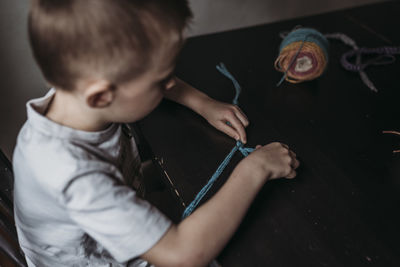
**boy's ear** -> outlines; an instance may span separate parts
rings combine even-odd
[[[101,108],[108,107],[113,101],[115,97],[115,86],[108,81],[104,80],[98,80],[100,81],[96,81],[89,86],[86,91],[85,94],[86,103],[87,103],[89,107],[94,108]]]

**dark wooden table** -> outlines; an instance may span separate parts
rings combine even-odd
[[[269,182],[262,189],[237,232],[217,260],[224,266],[400,266],[400,154],[393,154],[391,150],[400,149],[400,137],[382,134],[382,130],[400,130],[400,82],[400,60],[389,66],[368,68],[367,73],[380,92],[374,94],[362,83],[358,74],[345,71],[339,64],[340,56],[350,48],[339,42],[332,41],[328,71],[317,80],[300,84],[282,84],[278,89],[275,85],[282,76],[272,67],[281,41],[279,33],[300,25],[315,28],[324,33],[342,32],[355,39],[359,46],[372,47],[387,45],[400,45],[400,2],[387,2],[379,4],[227,32],[197,37],[189,39],[177,66],[178,76],[219,101],[231,102],[234,95],[234,89],[230,81],[221,75],[214,67],[223,61],[244,88],[238,102],[251,121],[247,131],[248,147],[278,141],[286,143],[297,153],[302,165],[295,180],[280,180]],[[177,195],[176,208],[180,214],[183,210],[182,202],[189,204],[236,142],[216,130],[199,116],[186,108],[165,100],[157,109],[139,124],[166,181]],[[223,184],[241,157],[239,152],[206,197],[211,197]]]

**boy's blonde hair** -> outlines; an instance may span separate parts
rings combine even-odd
[[[187,0],[32,0],[28,23],[30,41],[34,56],[45,78],[54,87],[73,91],[79,79],[91,77],[95,73],[115,84],[135,78],[144,72],[151,63],[151,55],[161,37],[162,31],[176,30],[180,34],[192,16]]]

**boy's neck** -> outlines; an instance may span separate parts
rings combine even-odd
[[[81,103],[82,99],[80,99],[77,95],[67,92],[60,90],[56,90],[55,94],[48,107],[44,115],[49,119],[54,122],[64,126],[79,130],[93,132],[100,131],[105,129],[111,124],[102,120],[98,114]]]

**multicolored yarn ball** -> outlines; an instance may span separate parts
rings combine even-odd
[[[289,33],[283,40],[280,46],[280,53],[275,62],[275,69],[285,74],[277,85],[278,86],[285,80],[291,83],[299,83],[305,81],[312,80],[320,76],[326,68],[328,60],[329,43],[325,36],[316,30],[309,28],[299,28],[301,29],[296,29]]]

